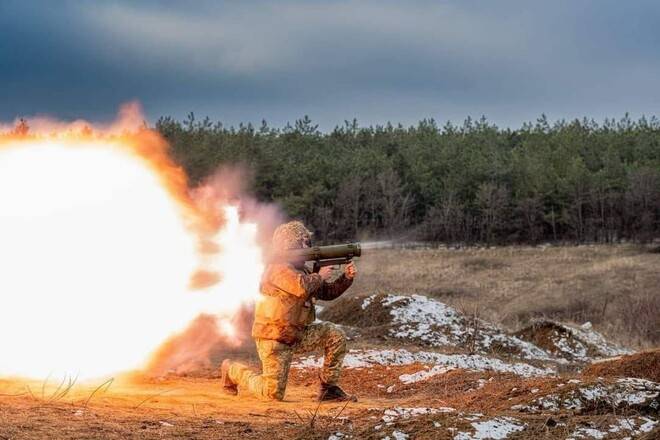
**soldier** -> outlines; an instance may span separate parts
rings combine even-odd
[[[222,362],[221,370],[223,391],[236,395],[239,389],[246,390],[260,398],[282,400],[284,396],[290,365],[294,352],[306,352],[320,349],[324,350],[324,362],[321,374],[319,400],[356,401],[355,397],[347,395],[337,384],[346,350],[346,336],[340,328],[330,322],[315,322],[315,300],[334,300],[349,288],[357,272],[353,262],[346,265],[343,274],[333,282],[328,281],[332,272],[331,267],[322,267],[318,273],[312,273],[305,266],[304,260],[287,263],[275,263],[267,266],[261,280],[261,298],[257,301],[252,336],[255,340],[263,371],[260,375],[244,364],[227,359]],[[275,251],[311,247],[311,234],[301,222],[293,221],[281,225],[274,231],[273,246]]]

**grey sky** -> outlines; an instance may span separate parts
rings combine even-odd
[[[516,127],[545,113],[552,119],[588,116],[598,119],[630,112],[633,116],[657,114],[660,103],[660,3],[652,1],[468,1],[239,1],[62,1],[0,0],[0,120],[43,113],[62,118],[111,119],[120,103],[137,98],[152,121],[164,114],[183,119],[189,111],[233,124],[264,119],[276,127],[307,114],[325,130],[354,117],[364,124],[391,122],[413,123],[422,118],[461,121],[468,115],[484,116],[500,125]]]

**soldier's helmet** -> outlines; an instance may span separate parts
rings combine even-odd
[[[282,250],[302,248],[304,244],[311,245],[311,239],[312,233],[306,228],[302,222],[298,221],[290,221],[290,222],[282,224],[275,229],[272,242],[274,249]]]

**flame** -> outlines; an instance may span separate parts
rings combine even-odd
[[[168,159],[166,143],[153,131],[126,122],[137,118],[130,110],[123,110],[119,123],[99,129],[77,120],[72,126],[39,118],[37,133],[0,134],[0,374],[36,378],[54,374],[68,374],[90,379],[145,366],[149,356],[166,340],[184,328],[202,313],[228,317],[244,303],[256,299],[262,264],[256,224],[240,221],[238,207],[217,199],[212,210],[197,205],[187,189],[185,174]],[[218,275],[191,292],[191,278],[201,270],[205,273]],[[226,335],[235,334],[228,320],[218,319],[218,331]]]

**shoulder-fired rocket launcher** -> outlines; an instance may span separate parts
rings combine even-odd
[[[279,261],[314,261],[314,272],[318,272],[321,267],[334,265],[345,264],[349,263],[353,258],[361,256],[361,247],[359,243],[342,244],[323,246],[315,246],[307,248],[291,249],[278,254],[275,259]]]

